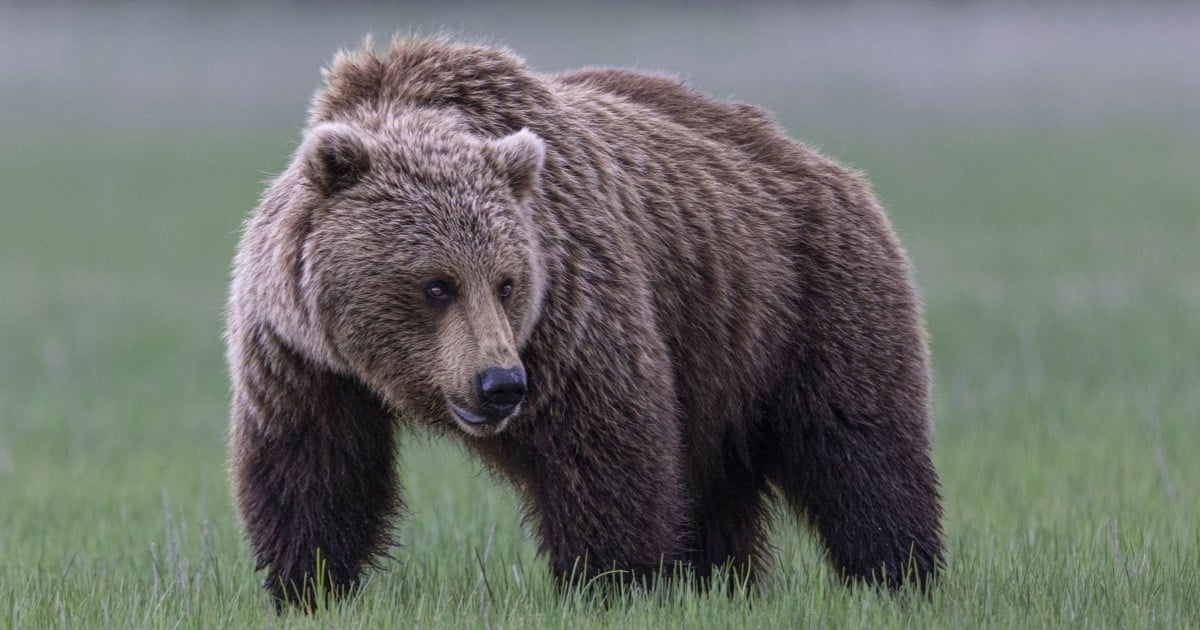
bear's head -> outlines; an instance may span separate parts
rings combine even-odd
[[[403,415],[438,425],[452,422],[471,435],[482,436],[502,430],[522,402],[527,383],[519,352],[537,321],[544,284],[530,212],[545,154],[544,142],[525,128],[503,138],[482,138],[443,121],[425,122],[416,114],[383,122],[323,122],[309,129],[293,163],[312,203],[294,274],[330,362],[357,377]]]

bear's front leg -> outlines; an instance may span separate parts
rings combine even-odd
[[[530,489],[538,520],[542,551],[548,556],[554,576],[563,584],[582,584],[603,573],[611,572],[621,582],[641,582],[661,571],[669,575],[675,563],[680,560],[686,513],[677,458],[669,442],[648,439],[642,444],[622,443],[619,437],[602,430],[584,432],[559,441],[553,455],[540,461],[537,486]]]
[[[515,427],[525,470],[522,484],[539,529],[541,551],[548,556],[554,576],[563,584],[586,584],[589,579],[606,573],[621,582],[643,582],[662,570],[667,576],[682,556],[687,511],[682,470],[682,442],[675,416],[669,373],[659,375],[643,366],[613,363],[611,371],[603,365],[583,366],[578,373],[590,375],[588,379],[552,379],[555,395],[522,427]],[[639,356],[616,352],[617,357]]]
[[[325,370],[291,350],[266,326],[261,325],[231,332],[231,358],[235,387],[231,433],[231,466],[237,505],[260,569],[269,570],[264,587],[275,596],[278,608],[290,602],[310,611],[317,604],[318,584],[328,598],[342,596],[355,586],[362,570],[389,544],[389,522],[400,506],[399,489],[394,468],[394,421],[383,403],[354,379]]]

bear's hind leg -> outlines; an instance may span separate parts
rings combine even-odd
[[[790,505],[816,529],[827,548],[831,562],[843,577],[885,584],[891,589],[910,581],[923,588],[941,563],[942,550],[939,500],[936,475],[928,454],[928,444],[920,418],[875,418],[850,415],[831,405],[811,402],[789,418],[782,418],[785,438],[776,442],[772,476]]]

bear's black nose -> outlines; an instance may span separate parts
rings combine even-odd
[[[521,366],[513,368],[490,368],[477,375],[477,391],[479,400],[484,412],[494,417],[501,418],[509,414],[517,404],[521,402],[526,390],[526,374]]]

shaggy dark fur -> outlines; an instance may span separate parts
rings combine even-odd
[[[305,139],[290,167],[273,183],[247,226],[236,261],[227,332],[234,390],[230,457],[238,505],[269,590],[280,599],[310,603],[318,553],[336,594],[352,586],[385,545],[400,502],[394,467],[393,416],[454,434],[519,488],[555,575],[568,581],[615,567],[641,578],[683,562],[702,576],[727,563],[750,578],[764,565],[764,520],[775,491],[816,528],[841,574],[897,586],[910,577],[922,585],[941,562],[940,506],[928,440],[928,367],[920,311],[906,259],[881,208],[860,176],[788,138],[765,114],[751,106],[713,101],[666,77],[619,70],[591,70],[552,76],[533,74],[508,51],[425,40],[397,42],[383,55],[369,49],[337,58],[315,98]],[[482,380],[484,374],[522,374],[528,379],[505,394],[520,405],[495,405]]]

